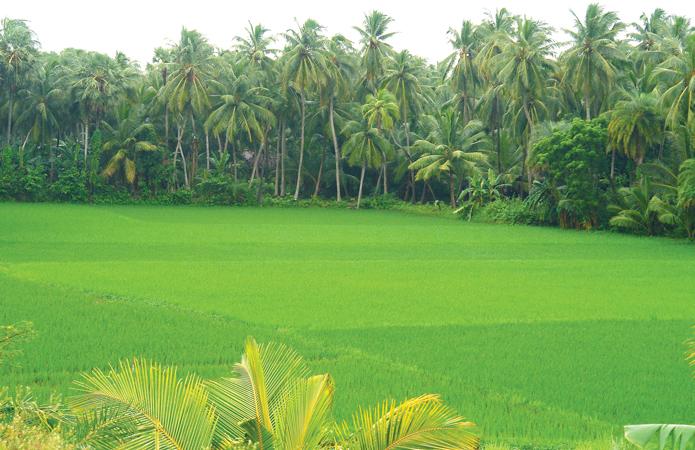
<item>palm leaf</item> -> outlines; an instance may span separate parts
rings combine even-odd
[[[273,430],[275,426],[274,415],[289,392],[296,388],[297,383],[308,375],[308,369],[300,356],[293,350],[280,344],[271,343],[259,346],[254,339],[248,338],[241,362],[234,365],[234,376],[207,383],[211,403],[215,408],[219,420],[215,438],[216,443],[225,439],[235,439],[247,435],[248,426],[243,428],[239,425],[250,420],[254,421],[256,430]],[[257,431],[256,437],[261,436],[261,432]]]
[[[640,447],[644,447],[658,436],[659,450],[664,450],[670,441],[672,448],[677,449],[684,450],[695,434],[695,425],[665,424],[642,424],[640,425],[628,425],[624,427],[624,434],[626,439],[630,442]]]
[[[191,376],[182,379],[178,377],[175,368],[165,368],[158,364],[136,359],[131,362],[123,360],[117,368],[112,368],[106,372],[96,369],[90,373],[84,374],[82,380],[76,383],[78,388],[82,393],[73,399],[72,405],[75,410],[84,414],[92,414],[104,410],[119,410],[120,414],[114,415],[103,414],[101,419],[110,421],[110,427],[131,431],[120,437],[119,448],[201,449],[209,447],[215,426],[215,417],[208,405],[208,396],[201,382],[197,377]]]
[[[353,418],[354,433],[345,436],[347,427],[343,427],[339,432],[346,448],[360,450],[453,449],[477,449],[479,441],[473,430],[474,424],[466,421],[443,403],[437,395],[426,395],[407,400],[400,404],[393,402],[385,402],[372,410],[360,410]]]
[[[320,448],[322,443],[331,430],[332,421],[331,417],[334,392],[334,385],[329,375],[319,375],[308,378],[297,385],[293,391],[288,392],[279,416],[275,438],[278,444],[278,448],[289,449],[300,449]]]

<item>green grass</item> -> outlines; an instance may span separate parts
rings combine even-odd
[[[480,424],[484,439],[514,443],[551,444],[610,439],[627,422],[695,422],[695,388],[683,353],[695,316],[695,246],[682,241],[526,227],[476,224],[394,212],[302,209],[187,208],[0,204],[0,324],[31,319],[39,333],[12,367],[0,368],[0,384],[29,384],[42,396],[54,391],[69,395],[72,381],[82,371],[133,356],[147,356],[210,377],[224,375],[239,357],[244,336],[284,342],[297,348],[317,371],[330,371],[337,382],[337,416],[348,417],[358,404],[369,405],[387,397],[402,398],[426,392],[440,393],[464,415]]]

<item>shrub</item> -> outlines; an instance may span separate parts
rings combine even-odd
[[[244,182],[235,182],[227,177],[221,176],[210,176],[199,181],[195,186],[192,192],[192,202],[211,205],[238,205],[255,204],[256,190],[256,186],[249,187],[248,183]]]
[[[476,217],[478,219],[485,222],[516,224],[537,224],[542,223],[535,209],[519,198],[504,198],[493,201],[482,207]]]
[[[85,185],[86,179],[83,172],[75,167],[72,167],[60,173],[58,179],[50,187],[51,198],[58,201],[65,202],[85,202],[88,198],[88,193]]]

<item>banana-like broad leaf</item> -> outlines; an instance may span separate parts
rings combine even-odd
[[[473,450],[478,448],[479,440],[473,430],[474,424],[465,420],[448,407],[435,395],[425,395],[407,400],[400,404],[393,402],[385,402],[372,410],[360,410],[353,418],[353,433],[348,435],[344,434],[347,427],[338,430],[342,447],[354,450],[407,450],[411,449],[432,450],[454,449]]]
[[[125,160],[124,164],[126,180],[127,180],[130,185],[134,184],[136,175],[136,166],[134,161],[126,157]]]
[[[106,372],[96,369],[90,373],[84,374],[82,380],[77,382],[77,388],[83,393],[72,399],[72,406],[80,414],[90,414],[98,423],[93,423],[92,428],[108,421],[106,429],[131,430],[121,436],[115,447],[126,449],[202,449],[209,448],[215,426],[215,416],[208,405],[208,396],[201,381],[196,377],[178,378],[175,368],[165,368],[155,363],[137,359],[132,361],[122,361],[117,369],[113,368]],[[103,410],[118,411],[118,414],[101,414]]]
[[[673,449],[684,450],[695,434],[695,425],[665,424],[642,424],[640,425],[628,425],[624,427],[624,434],[626,439],[630,442],[640,447],[644,447],[652,441],[658,436],[659,450],[664,450],[670,442]]]
[[[233,377],[208,382],[207,387],[210,394],[210,400],[219,419],[214,442],[221,442],[226,439],[237,439],[245,436],[246,430],[240,424],[250,420],[256,421],[256,429],[264,428],[270,431],[275,429],[275,413],[287,398],[288,393],[296,389],[296,385],[308,376],[309,370],[301,357],[293,350],[280,344],[271,343],[260,346],[254,339],[248,338],[245,345],[245,352],[240,363],[235,365]]]

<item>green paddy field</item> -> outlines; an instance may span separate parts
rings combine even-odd
[[[357,406],[429,392],[438,393],[480,427],[484,440],[538,446],[610,441],[626,423],[662,422],[695,423],[695,383],[683,354],[695,320],[695,246],[685,241],[529,227],[479,224],[395,212],[350,210],[0,204],[0,324],[31,320],[39,335],[25,346],[15,365],[0,367],[0,385],[30,385],[42,398],[54,391],[68,396],[79,372],[135,356],[147,356],[211,378],[225,375],[239,358],[245,336],[288,343],[306,357],[317,372],[331,372],[337,384],[337,416],[347,418]]]

